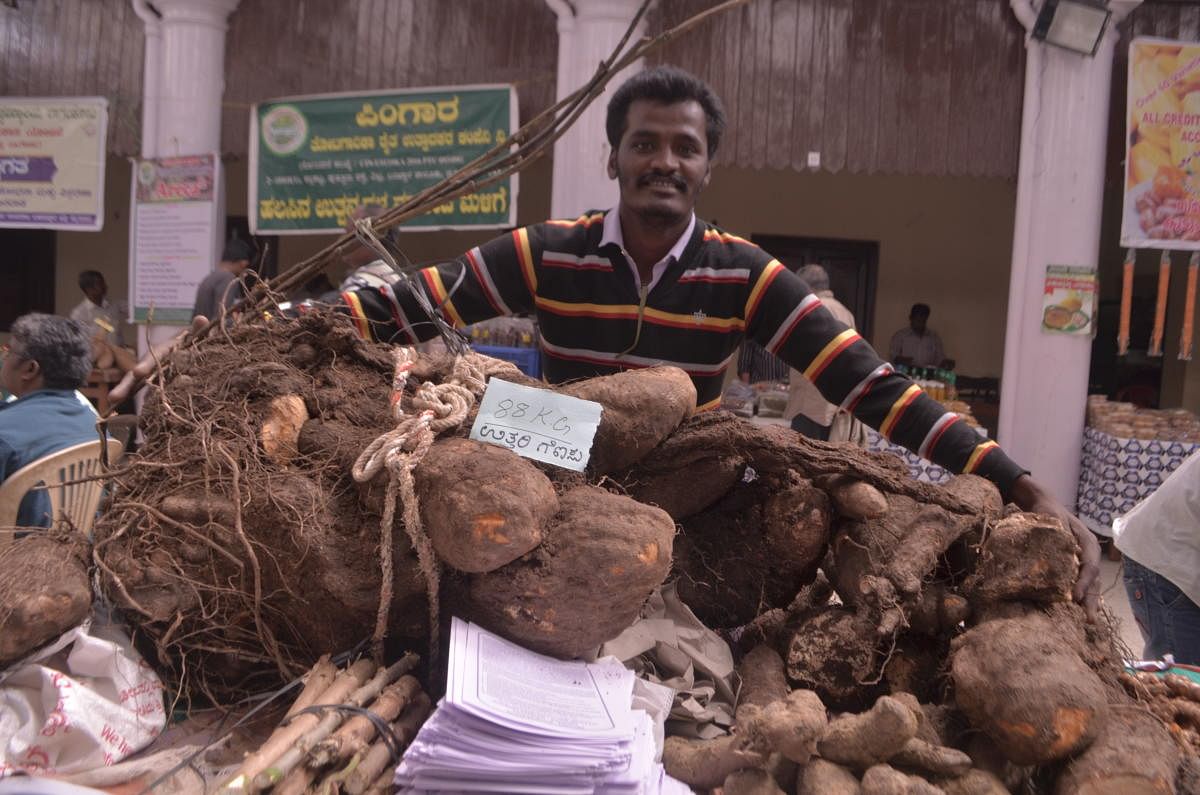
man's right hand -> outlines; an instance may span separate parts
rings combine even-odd
[[[109,400],[112,405],[120,404],[132,396],[156,367],[163,357],[180,344],[188,331],[183,331],[168,340],[152,346],[150,352],[136,363],[132,369],[125,373],[120,382],[109,391]],[[208,319],[201,314],[193,318],[190,331],[195,333],[208,324]]]

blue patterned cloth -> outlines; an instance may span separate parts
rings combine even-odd
[[[1115,437],[1090,427],[1085,428],[1077,506],[1077,514],[1094,532],[1111,537],[1113,520],[1132,509],[1136,504],[1154,492],[1163,481],[1193,453],[1200,449],[1200,444],[1172,441],[1144,440]]]
[[[912,477],[918,480],[938,484],[946,483],[953,477],[953,473],[934,463],[927,461],[916,454],[901,446],[890,443],[874,429],[867,428],[868,444],[868,450],[875,452],[888,452],[900,457],[907,466]]]

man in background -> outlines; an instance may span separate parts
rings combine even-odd
[[[193,317],[222,318],[244,295],[243,278],[249,269],[253,250],[251,244],[243,240],[235,238],[227,242],[224,248],[220,262],[215,270],[209,273],[198,285]]]
[[[98,439],[95,412],[77,398],[75,391],[84,383],[92,367],[92,345],[82,326],[74,320],[57,316],[33,313],[22,316],[13,323],[8,348],[0,368],[0,386],[18,399],[0,405],[0,482],[41,457],[77,444]],[[35,490],[25,495],[20,505],[17,522],[22,527],[48,526],[51,521],[49,495],[43,490]]]
[[[1180,664],[1200,665],[1200,453],[1195,453],[1176,469],[1157,490],[1114,523],[1115,544],[1124,556],[1124,582],[1133,614],[1145,642],[1143,658],[1158,659],[1169,653]]]
[[[103,275],[95,270],[85,270],[79,275],[78,284],[85,297],[70,313],[70,317],[81,325],[91,340],[93,364],[98,369],[118,368],[123,372],[129,371],[137,361],[134,353],[126,348],[121,330],[121,309],[107,299],[107,285]]]
[[[890,347],[890,356],[892,363],[923,368],[953,367],[953,362],[945,357],[943,344],[938,333],[927,326],[931,312],[930,307],[923,303],[916,303],[911,308],[908,327],[899,330],[892,337]]]
[[[789,399],[784,414],[785,419],[790,419],[793,430],[811,438],[829,441],[853,441],[860,444],[865,443],[865,431],[861,423],[847,412],[840,412],[836,406],[827,402],[813,383],[800,370],[792,369],[789,376]],[[827,271],[820,264],[807,264],[797,272],[800,277],[834,317],[850,328],[855,328],[855,319],[851,311],[835,298],[831,290]]]

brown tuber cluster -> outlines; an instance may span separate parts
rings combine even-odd
[[[531,649],[562,656],[587,655],[630,624],[654,589],[672,577],[682,600],[711,628],[738,631],[743,685],[732,734],[712,740],[667,739],[667,771],[694,787],[736,793],[1000,793],[1025,789],[1058,793],[1167,792],[1193,775],[1200,703],[1168,684],[1119,677],[1119,660],[1107,629],[1087,625],[1069,597],[1079,564],[1073,536],[1051,518],[1006,511],[994,486],[978,477],[959,476],[944,488],[914,481],[894,457],[805,439],[785,428],[756,426],[719,411],[697,415],[690,379],[674,368],[649,368],[552,388],[507,370],[504,378],[597,401],[604,408],[588,471],[573,473],[467,439],[474,408],[419,449],[413,448],[412,504],[392,503],[388,470],[357,483],[350,474],[363,450],[397,426],[388,400],[394,365],[390,348],[362,342],[344,318],[314,313],[295,320],[250,320],[173,354],[146,401],[146,444],[117,476],[110,507],[97,523],[93,555],[102,588],[129,616],[167,681],[224,702],[370,638],[381,615],[391,648],[422,648],[430,635],[428,585],[440,581],[441,615],[458,614]],[[411,417],[418,389],[459,382],[461,360],[420,357],[399,404]],[[364,746],[352,727],[320,747],[335,755]],[[428,544],[440,577],[421,564],[410,537]],[[381,519],[395,514],[390,550],[380,548]],[[411,698],[388,682],[371,699]],[[380,577],[382,559],[393,563],[390,580]]]

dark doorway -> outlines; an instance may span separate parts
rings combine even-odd
[[[793,272],[806,264],[815,263],[823,265],[829,274],[832,291],[835,297],[853,312],[859,333],[866,339],[872,339],[879,249],[878,242],[820,238],[797,237],[754,234],[751,240],[778,259]]]
[[[56,245],[56,233],[51,230],[25,229],[0,229],[0,331],[7,332],[16,318],[29,312],[54,313]]]

